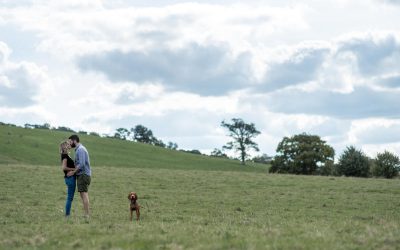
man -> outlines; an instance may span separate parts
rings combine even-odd
[[[69,138],[71,143],[71,147],[75,149],[75,165],[76,169],[73,171],[69,171],[68,176],[76,174],[77,178],[77,183],[78,191],[80,194],[83,203],[85,216],[87,218],[89,218],[89,199],[88,190],[91,180],[91,172],[89,156],[88,152],[84,146],[80,142],[78,135],[73,134]]]

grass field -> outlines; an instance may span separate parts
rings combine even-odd
[[[91,187],[92,218],[88,224],[83,218],[81,202],[77,194],[73,204],[73,216],[70,221],[64,221],[63,214],[65,191],[62,177],[56,166],[3,165],[0,186],[2,191],[0,207],[1,240],[0,245],[1,249],[24,248],[67,249],[71,248],[116,249],[305,249],[398,249],[400,242],[400,193],[398,180],[389,180],[293,176],[223,171],[209,171],[125,168],[93,166],[93,181]],[[128,201],[126,197],[130,190],[138,192],[139,202],[143,205],[141,222],[128,222]]]
[[[46,131],[35,131],[16,128],[0,128],[0,156],[2,160],[0,167],[2,175],[0,179],[0,249],[220,249],[400,249],[400,180],[281,175],[267,174],[265,167],[260,165],[244,168],[235,161],[222,160],[167,150],[149,148],[144,145],[100,138],[92,139],[107,146],[104,151],[115,145],[122,147],[114,155],[110,153],[111,160],[103,159],[101,147],[90,143],[91,137],[85,138],[92,157],[96,163],[92,165],[93,176],[90,192],[92,215],[89,222],[84,221],[81,202],[78,193],[75,194],[71,219],[66,221],[63,214],[66,191],[58,160],[57,149],[53,149],[65,135]],[[129,191],[137,191],[142,209],[142,221],[129,222],[129,203],[127,196]],[[125,165],[114,156],[134,149],[142,152],[144,160],[138,153]],[[40,155],[30,163],[30,158],[46,149],[52,151],[43,155],[56,159],[42,159]],[[31,150],[21,141],[39,145]],[[166,163],[160,162],[158,157],[165,157]],[[20,148],[26,148],[23,155]]]

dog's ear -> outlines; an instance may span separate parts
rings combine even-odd
[[[128,198],[130,201],[131,197],[131,193],[128,194]]]

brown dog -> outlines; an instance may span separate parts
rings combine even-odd
[[[136,213],[136,220],[139,220],[140,214],[140,206],[137,201],[138,198],[136,193],[134,192],[130,192],[128,196],[128,198],[130,201],[130,221],[132,221],[133,212],[135,209]]]

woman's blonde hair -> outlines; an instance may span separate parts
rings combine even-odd
[[[60,154],[67,154],[69,150],[70,148],[71,150],[71,146],[69,141],[67,140],[68,141],[64,141],[60,143],[59,150]]]

